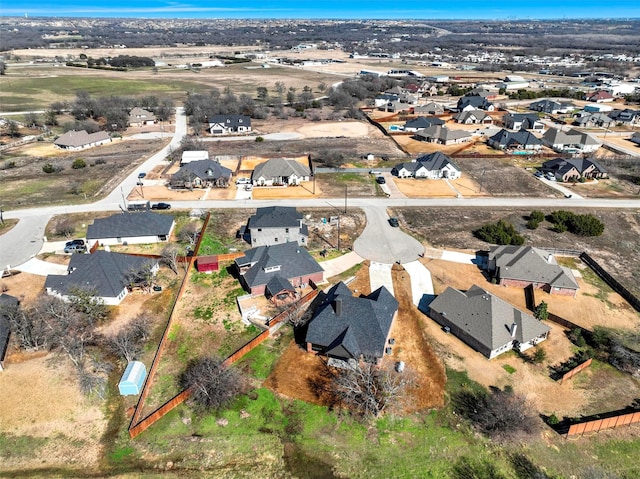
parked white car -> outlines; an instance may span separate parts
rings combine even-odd
[[[236,185],[246,185],[251,184],[251,179],[249,178],[238,178],[236,181]]]

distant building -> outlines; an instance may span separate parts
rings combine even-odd
[[[107,132],[101,131],[89,134],[86,130],[77,131],[71,130],[62,135],[54,141],[54,146],[61,149],[73,151],[83,150],[84,149],[105,144],[112,141],[110,136]]]
[[[214,115],[208,118],[209,124],[208,131],[214,135],[221,135],[235,133],[246,133],[251,131],[251,117],[244,115]]]

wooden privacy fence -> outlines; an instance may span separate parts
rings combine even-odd
[[[580,364],[574,368],[563,375],[559,382],[561,385],[565,381],[571,378],[583,370],[590,366],[592,362],[592,358],[589,358],[588,360]]]
[[[640,422],[640,411],[639,411],[619,415],[585,422],[571,425],[566,435],[567,437],[592,432],[597,432],[603,429],[614,428],[620,426],[635,424]]]
[[[151,383],[152,372],[154,374],[162,350],[164,349],[166,336],[173,317],[173,309],[171,316],[164,333],[153,363],[146,381],[129,428],[129,434],[132,439],[147,429],[157,421],[179,405],[185,402],[191,394],[191,390],[188,389],[181,392],[145,417],[143,420],[139,420]],[[240,348],[224,360],[223,365],[229,366],[235,363],[271,336],[271,328],[264,331]],[[297,302],[290,307],[292,308],[300,308],[300,306],[310,303],[319,293],[316,285],[310,282],[313,290],[303,297]],[[281,322],[289,315],[289,310],[285,310],[271,320],[270,326]],[[187,282],[188,275],[187,273],[180,292],[178,298],[184,290],[184,286]],[[209,219],[209,214],[201,231],[204,232]],[[196,252],[200,245],[199,241],[195,250]]]

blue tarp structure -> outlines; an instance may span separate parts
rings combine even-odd
[[[137,395],[142,391],[146,376],[146,367],[141,361],[130,361],[128,364],[118,386],[120,394],[124,396],[127,395]]]

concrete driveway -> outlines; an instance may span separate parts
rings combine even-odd
[[[371,291],[374,291],[383,286],[393,295],[394,295],[395,297],[391,272],[392,264],[384,264],[375,262],[371,262],[369,268],[370,283]]]
[[[389,218],[385,208],[369,206],[363,206],[367,220],[367,224],[362,234],[354,243],[354,251],[360,256],[374,262],[392,264],[396,262],[405,263],[417,260],[425,252],[422,244],[412,237],[404,233],[398,228],[391,227],[388,222]]]
[[[414,305],[418,306],[424,294],[430,295],[434,295],[434,291],[432,279],[430,271],[421,263],[418,261],[414,261],[403,265],[411,279],[412,296]]]

